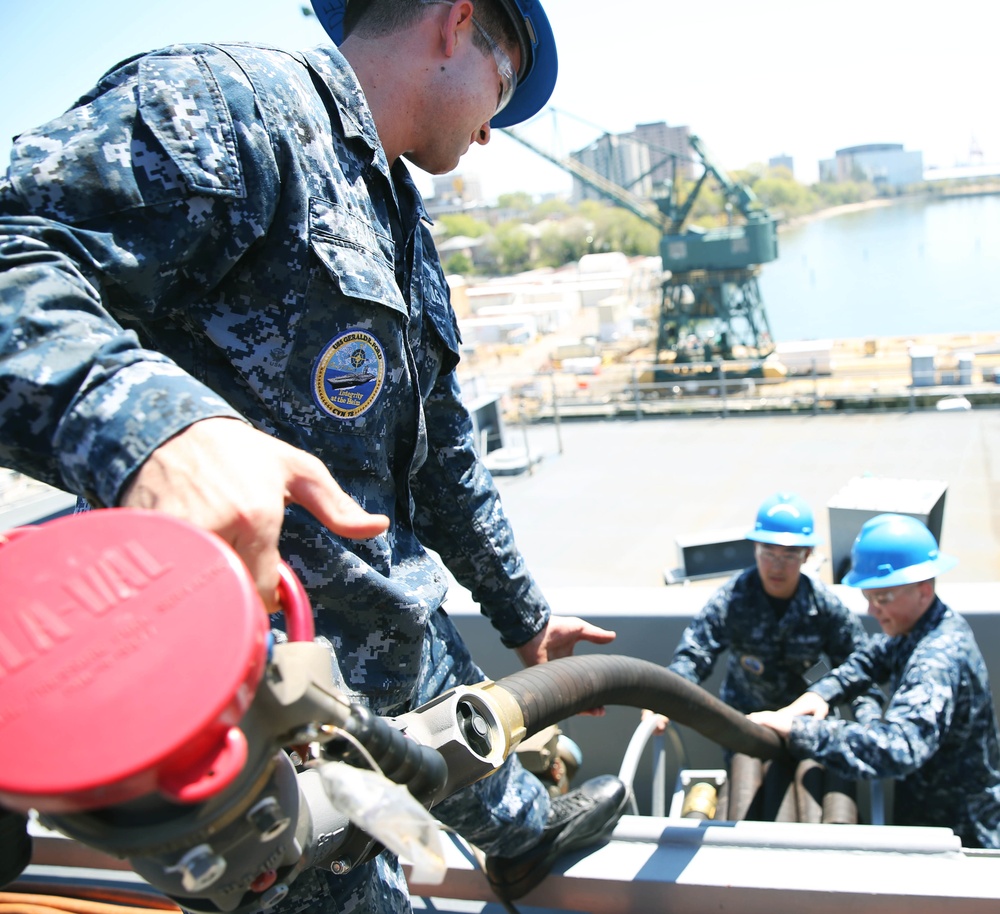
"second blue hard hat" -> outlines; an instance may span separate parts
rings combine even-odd
[[[803,499],[793,493],[777,493],[764,501],[759,508],[754,529],[748,533],[746,538],[757,542],[796,547],[811,547],[819,544],[822,540],[816,534],[812,510]]]
[[[940,552],[937,542],[930,530],[919,520],[908,515],[892,514],[880,514],[866,521],[853,544],[851,552],[852,568],[844,578],[842,583],[856,588],[875,589],[914,583],[932,579],[955,566],[958,559]]]

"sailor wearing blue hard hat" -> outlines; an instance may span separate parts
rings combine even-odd
[[[727,704],[744,712],[781,707],[799,695],[808,683],[807,674],[819,664],[837,665],[868,642],[862,624],[829,588],[802,571],[814,547],[820,543],[811,508],[799,495],[780,491],[766,498],[759,506],[753,528],[745,536],[755,544],[755,564],[734,576],[715,592],[684,631],[670,661],[669,670],[699,685],[710,676],[719,658],[726,654],[726,670],[718,694]],[[877,690],[871,689],[851,697],[854,715],[861,721],[876,717],[880,709]],[[660,714],[656,730],[663,730],[667,719]]]
[[[844,579],[843,584],[861,589],[869,604],[869,612],[879,623],[885,633],[890,636],[905,634],[910,631],[934,601],[933,579],[957,565],[957,559],[941,552],[933,535],[923,523],[911,516],[898,514],[881,514],[867,521],[854,541],[851,552],[852,568]]]
[[[822,542],[816,532],[812,510],[802,498],[792,493],[779,492],[766,499],[759,507],[754,527],[747,535],[747,539],[755,542],[755,558],[762,583],[767,593],[778,599],[789,599],[797,590],[802,566],[809,558],[812,548]]]

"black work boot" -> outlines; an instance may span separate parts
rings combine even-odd
[[[486,858],[486,875],[495,893],[502,899],[510,901],[521,897],[540,883],[548,874],[556,858],[565,853],[595,844],[608,837],[622,814],[628,797],[627,787],[618,777],[603,775],[591,779],[566,794],[552,799],[548,820],[540,841],[530,849],[512,857],[491,856]]]

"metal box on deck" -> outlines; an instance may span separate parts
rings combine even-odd
[[[746,538],[746,528],[734,528],[693,535],[679,536],[676,540],[678,568],[665,572],[665,581],[669,584],[689,579],[725,575],[754,565],[754,543]]]
[[[853,542],[864,523],[870,518],[883,513],[896,513],[911,516],[925,523],[940,544],[947,483],[940,480],[921,480],[875,477],[854,477],[828,502],[832,571],[834,583],[840,583],[850,567],[850,553]]]

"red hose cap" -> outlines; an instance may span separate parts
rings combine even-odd
[[[248,570],[233,550],[217,536],[160,513],[130,509],[109,509],[65,517],[36,528],[20,528],[0,546],[0,578],[4,589],[0,619],[0,803],[14,810],[66,813],[113,805],[155,792],[177,802],[200,802],[223,790],[241,770],[247,755],[246,739],[237,725],[252,701],[266,662],[268,618]]]

